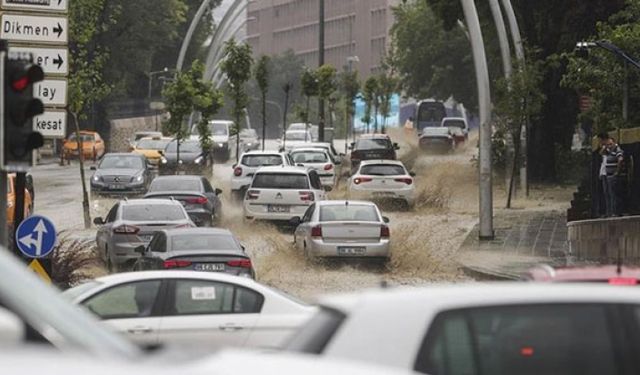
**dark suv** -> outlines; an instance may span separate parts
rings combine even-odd
[[[397,143],[393,143],[388,135],[381,134],[383,135],[364,135],[355,142],[351,144],[351,174],[355,173],[358,169],[360,162],[364,160],[396,160],[396,150],[400,150]]]

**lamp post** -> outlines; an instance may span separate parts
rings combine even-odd
[[[350,131],[355,141],[355,131],[354,127],[355,121],[355,115],[350,118],[349,114],[356,111],[352,111],[354,106],[353,100],[350,104],[350,110],[347,106],[347,113],[346,120],[347,122],[345,132],[345,156],[348,151],[348,140]],[[353,64],[361,62],[358,56],[349,56],[347,58],[348,68],[348,72],[351,73],[353,72]],[[350,46],[351,44],[351,37],[350,39]]]
[[[148,99],[151,99],[152,95],[152,87],[153,77],[157,75],[172,72],[174,72],[173,68],[172,70],[171,70],[166,67],[162,70],[158,71],[153,71],[148,73],[149,78],[148,87]]]

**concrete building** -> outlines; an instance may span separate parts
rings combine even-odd
[[[402,0],[325,0],[325,61],[340,70],[347,65],[348,56],[358,56],[360,62],[355,64],[363,78],[379,70],[390,42],[389,31],[393,24],[392,7],[398,5]],[[247,42],[252,46],[255,56],[279,54],[291,49],[304,60],[307,66],[318,67],[319,35],[319,0],[255,0],[249,2],[248,13]]]

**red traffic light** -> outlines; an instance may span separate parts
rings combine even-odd
[[[16,92],[22,92],[34,83],[44,80],[44,72],[40,66],[15,60],[8,62],[8,76],[10,87]]]

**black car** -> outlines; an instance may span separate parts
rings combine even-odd
[[[163,230],[156,232],[147,247],[141,246],[135,249],[141,256],[133,267],[133,271],[170,269],[175,270],[190,270],[206,272],[222,272],[234,275],[255,278],[255,273],[251,260],[240,243],[231,232],[225,229],[209,228],[184,228]]]
[[[351,144],[351,173],[353,174],[357,171],[361,161],[366,160],[396,160],[396,152],[399,148],[398,143],[392,143],[388,135],[367,135],[361,137],[355,142]]]
[[[159,166],[159,173],[162,175],[174,174],[178,173],[204,175],[212,175],[212,170],[213,162],[212,153],[203,151],[198,140],[185,140],[181,141],[173,140],[166,147],[162,154]]]
[[[151,171],[144,156],[140,155],[125,153],[110,153],[104,155],[97,167],[91,167],[91,170],[95,171],[90,181],[92,194],[99,195],[142,195],[146,193],[151,179]]]
[[[145,196],[145,198],[158,199],[174,199],[181,202],[187,212],[196,225],[201,226],[213,226],[215,222],[219,221],[222,216],[222,204],[219,196],[222,191],[213,187],[209,181],[203,176],[196,176],[189,175],[185,176],[160,176],[154,179],[149,188],[149,192]]]

